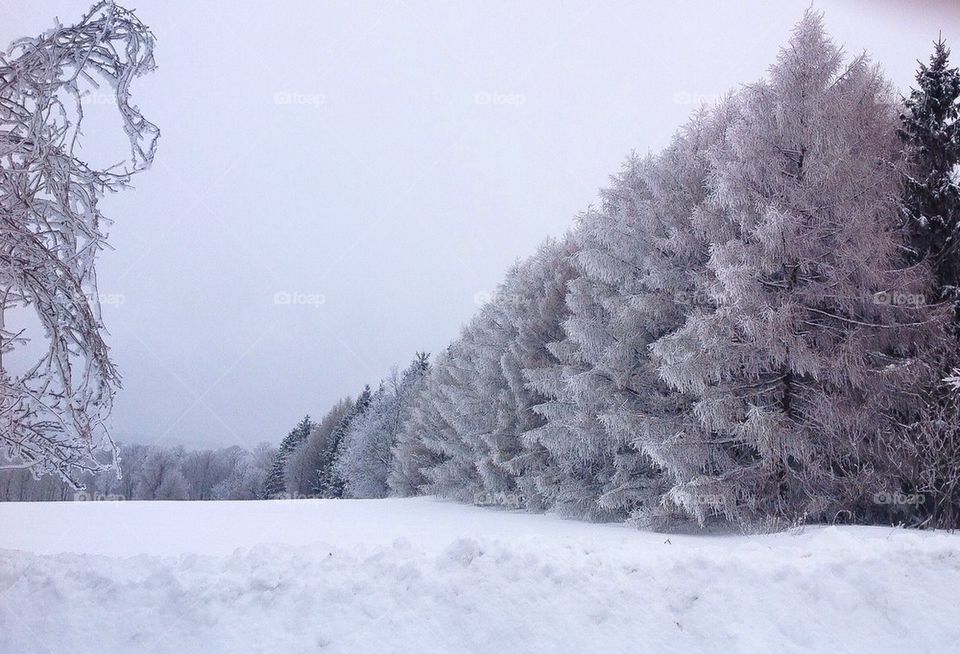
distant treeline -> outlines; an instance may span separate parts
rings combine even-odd
[[[82,475],[84,490],[77,490],[57,475],[46,475],[36,478],[26,469],[0,470],[0,500],[12,501],[139,500],[248,500],[261,498],[265,482],[278,449],[263,442],[251,451],[240,447],[188,451],[179,446],[129,444],[120,446],[122,476],[112,469]],[[110,454],[101,453],[107,463]]]

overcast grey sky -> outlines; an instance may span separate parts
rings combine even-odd
[[[417,350],[437,351],[450,341],[513,261],[532,252],[543,237],[562,234],[630,151],[658,150],[695,107],[763,74],[809,1],[641,2],[248,2],[130,0],[130,5],[158,36],[157,71],[134,86],[135,101],[163,133],[154,167],[135,180],[135,189],[107,200],[113,248],[100,258],[100,293],[118,301],[103,308],[112,350],[125,378],[113,415],[114,436],[127,440],[176,442],[198,446],[278,441],[305,412],[319,417],[337,398],[378,382],[394,364],[405,365]],[[817,1],[832,35],[852,53],[868,49],[900,90],[911,83],[917,57],[926,59],[939,30],[960,51],[960,2]],[[75,20],[90,6],[87,0],[1,0],[0,42]],[[99,140],[106,124],[95,108],[85,138]],[[276,304],[276,293],[298,294],[290,304]]]

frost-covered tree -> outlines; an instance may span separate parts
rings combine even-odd
[[[337,474],[344,480],[346,497],[361,498],[385,497],[389,494],[388,477],[391,471],[393,451],[399,434],[409,417],[412,406],[411,402],[429,366],[426,354],[418,354],[416,360],[401,374],[395,370],[387,381],[372,395],[368,409],[350,424],[343,441],[342,452],[335,464]]]
[[[438,435],[452,429],[440,414],[438,403],[442,393],[440,382],[441,376],[434,366],[428,366],[423,372],[423,376],[411,395],[409,413],[400,430],[392,454],[391,470],[386,481],[392,495],[411,496],[427,492],[437,492],[436,488],[431,489],[431,483],[426,471],[438,466],[444,459],[440,452],[428,445],[427,441],[436,441]]]
[[[151,165],[160,132],[131,103],[130,88],[134,78],[153,69],[153,36],[133,13],[111,2],[99,2],[75,26],[58,26],[35,38],[19,39],[0,58],[0,334],[0,453],[9,466],[29,467],[34,474],[56,472],[75,487],[83,471],[94,471],[109,465],[95,456],[99,447],[115,448],[104,426],[121,379],[103,337],[95,269],[96,254],[105,247],[107,221],[98,204],[105,193],[124,189],[133,174]],[[98,169],[78,156],[84,142],[82,96],[101,85],[110,90],[131,148],[129,160],[124,165]]]
[[[459,339],[452,343],[437,357],[432,366],[432,372],[426,379],[426,387],[431,409],[425,413],[427,420],[421,425],[422,444],[432,455],[428,457],[432,465],[421,470],[427,481],[423,489],[430,493],[466,502],[473,502],[484,487],[477,468],[481,456],[475,449],[475,441],[471,434],[465,434],[457,426],[461,424],[460,413],[463,395],[470,393],[467,382],[470,373],[465,344]]]
[[[345,486],[345,480],[341,475],[338,463],[345,453],[346,437],[355,421],[359,420],[367,411],[370,407],[373,395],[368,384],[358,396],[351,409],[337,424],[330,436],[330,445],[333,457],[324,461],[317,474],[318,484],[318,493],[325,498],[344,498]]]
[[[245,451],[238,447],[232,447],[213,450],[197,450],[188,452],[184,455],[180,468],[187,486],[189,498],[195,500],[206,500],[217,499],[224,489],[224,485],[237,469]]]
[[[570,235],[559,241],[550,240],[541,245],[536,254],[510,272],[498,292],[496,303],[499,315],[498,321],[510,329],[505,349],[499,354],[499,371],[504,389],[502,393],[498,426],[501,436],[495,443],[494,461],[511,475],[523,506],[531,510],[545,510],[551,506],[550,490],[553,486],[543,487],[543,480],[552,479],[557,469],[557,463],[550,451],[533,435],[546,421],[534,408],[547,400],[530,383],[530,374],[559,363],[547,346],[563,337],[561,326],[568,314],[566,302],[567,285],[573,274],[570,258],[574,248]]]
[[[711,436],[712,448],[702,453],[701,473],[674,486],[669,498],[702,521],[714,513],[742,521],[758,516],[830,518],[841,508],[862,516],[878,509],[871,498],[891,481],[880,463],[900,437],[898,424],[918,406],[915,390],[930,377],[928,350],[942,338],[942,320],[923,298],[928,284],[924,269],[903,262],[897,203],[900,167],[896,106],[885,80],[864,54],[844,65],[842,52],[825,35],[819,15],[809,10],[766,79],[745,88],[739,96],[739,110],[722,143],[711,149],[713,202],[733,235],[714,234],[701,291],[714,305],[692,311],[682,328],[653,344],[663,378],[675,388],[695,396],[694,413]]]
[[[300,444],[306,440],[315,426],[307,414],[281,442],[264,485],[263,496],[268,499],[285,496],[286,486],[285,474],[287,460]]]
[[[278,448],[267,442],[261,442],[250,451],[244,451],[237,461],[237,466],[233,473],[216,487],[214,492],[216,499],[225,499],[248,500],[262,499],[266,481],[275,459]]]
[[[546,345],[558,336],[564,308],[569,253],[567,243],[548,242],[531,258],[512,267],[491,300],[483,306],[437,362],[437,370],[427,386],[432,399],[431,411],[423,411],[427,424],[418,427],[422,444],[434,459],[426,474],[432,492],[464,500],[490,501],[486,498],[510,492],[513,503],[537,510],[545,508],[544,498],[536,483],[550,460],[550,453],[535,440],[525,440],[524,434],[543,424],[543,418],[532,409],[545,398],[528,384],[524,369],[555,361]]]
[[[514,490],[513,478],[503,466],[504,454],[515,449],[518,440],[507,422],[510,408],[507,387],[501,371],[500,360],[511,337],[511,326],[504,321],[499,305],[514,301],[499,292],[497,299],[484,305],[462,331],[459,342],[459,360],[455,366],[448,366],[447,373],[452,383],[446,389],[453,411],[449,417],[458,434],[458,439],[466,446],[480,479],[483,490],[496,494]]]
[[[147,500],[184,500],[189,499],[189,488],[181,470],[184,453],[182,448],[173,448],[151,447],[144,458],[133,494],[134,499]]]
[[[135,493],[146,458],[150,451],[149,447],[132,443],[130,444],[122,444],[120,448],[121,453],[123,474],[118,481],[117,494],[127,499],[135,499]],[[115,477],[115,475],[111,474],[108,476]]]
[[[517,496],[513,500],[537,511],[548,507],[548,502],[541,487],[541,480],[556,472],[550,453],[538,440],[525,436],[543,425],[545,419],[532,409],[546,399],[528,381],[526,371],[557,363],[547,344],[561,336],[560,322],[566,314],[564,299],[569,273],[570,241],[546,243],[535,256],[513,267],[495,294],[462,331],[459,338],[441,354],[424,383],[395,453],[396,461],[390,488],[401,494],[430,492],[466,501],[507,493]]]
[[[559,378],[559,407],[547,406],[559,428],[548,425],[546,431],[555,431],[561,442],[588,434],[594,439],[593,465],[604,471],[604,484],[586,487],[600,509],[615,517],[629,515],[647,522],[673,513],[661,500],[671,480],[699,467],[698,444],[702,431],[693,419],[689,398],[662,382],[648,349],[652,343],[680,327],[688,313],[704,300],[696,294],[697,281],[703,273],[708,248],[703,227],[713,219],[704,205],[708,192],[708,147],[722,137],[728,113],[724,104],[712,112],[700,110],[659,156],[631,157],[601,196],[601,205],[580,217],[574,261],[579,276],[570,285],[568,300],[570,316],[563,322],[566,340],[556,346],[569,362]],[[564,431],[572,416],[588,430]]]
[[[537,490],[551,507],[563,515],[592,519],[606,519],[613,516],[597,503],[613,479],[616,446],[603,429],[598,417],[604,402],[603,389],[593,369],[580,351],[580,344],[569,335],[573,330],[571,320],[578,320],[580,325],[585,325],[589,317],[599,317],[602,311],[599,301],[600,294],[593,281],[575,274],[568,283],[566,306],[572,317],[563,321],[565,337],[546,346],[556,363],[526,371],[525,375],[532,389],[547,400],[533,407],[545,420],[543,424],[530,430],[523,438],[530,445],[536,444],[548,451],[555,464],[537,474]]]
[[[338,444],[335,440],[335,432],[340,423],[354,407],[354,401],[348,397],[337,402],[311,431],[309,435],[293,452],[286,461],[285,472],[286,492],[292,495],[322,495],[321,480],[327,476],[336,452]]]

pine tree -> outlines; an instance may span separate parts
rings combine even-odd
[[[297,447],[307,439],[314,425],[307,414],[282,441],[273,462],[271,469],[264,486],[263,496],[268,499],[284,496],[286,492],[285,467],[288,458]]]
[[[394,450],[394,462],[388,483],[393,494],[407,496],[425,493],[441,493],[431,480],[430,471],[440,466],[445,460],[438,443],[443,439],[438,435],[451,432],[452,428],[443,418],[439,409],[443,389],[441,383],[442,373],[438,371],[438,365],[431,365],[425,373],[423,381],[411,401],[410,417],[398,436],[398,443]]]
[[[900,116],[901,126],[898,133],[905,145],[908,167],[903,201],[906,227],[912,248],[912,260],[932,268],[934,289],[932,298],[952,306],[952,331],[955,339],[960,338],[960,256],[958,224],[960,220],[960,190],[956,173],[960,155],[960,71],[949,66],[949,50],[941,37],[936,43],[928,66],[921,63],[916,76],[917,86],[905,101],[906,111]],[[926,407],[914,418],[907,433],[905,452],[895,449],[892,463],[900,468],[902,489],[905,494],[921,494],[924,502],[913,505],[914,515],[895,515],[896,520],[944,528],[956,528],[960,522],[960,403],[947,378],[944,383],[934,380],[922,391],[927,399]],[[941,377],[951,375],[960,363],[960,354],[954,345],[947,349],[939,367]]]
[[[542,490],[541,481],[550,478],[557,469],[557,463],[550,451],[532,435],[545,424],[545,419],[534,408],[548,400],[530,385],[530,375],[536,376],[538,370],[558,365],[558,361],[550,351],[548,345],[563,338],[562,323],[569,316],[565,299],[568,281],[575,275],[569,260],[575,246],[568,235],[559,241],[548,240],[540,246],[537,253],[508,276],[498,297],[502,323],[510,325],[510,338],[500,358],[501,376],[505,385],[502,429],[507,435],[495,454],[497,463],[512,476],[522,504],[526,509],[539,511],[549,509],[552,502]]]
[[[863,55],[844,66],[842,52],[825,36],[819,15],[809,10],[766,79],[745,88],[738,98],[739,110],[722,143],[710,150],[713,205],[724,218],[723,233],[714,233],[701,292],[714,306],[691,312],[681,329],[658,340],[653,347],[663,378],[678,390],[695,395],[694,413],[712,438],[698,474],[678,483],[670,498],[700,520],[717,513],[745,522],[760,516],[831,518],[842,507],[863,518],[877,509],[873,494],[889,490],[890,477],[882,462],[886,451],[895,447],[902,418],[917,409],[916,389],[930,376],[928,349],[939,341],[943,321],[920,300],[927,283],[922,269],[902,261],[897,203],[899,146],[896,137],[896,114],[887,83]]]
[[[921,63],[916,76],[917,86],[906,100],[906,112],[901,115],[901,126],[898,133],[906,145],[910,164],[904,201],[907,226],[916,259],[928,258],[932,265],[940,297],[955,304],[955,321],[960,323],[960,247],[960,189],[956,172],[960,157],[960,71],[949,66],[950,52],[942,38],[937,41],[928,66]]]
[[[392,454],[399,434],[410,417],[411,402],[429,365],[425,353],[418,353],[416,358],[402,374],[394,371],[371,398],[369,406],[363,415],[353,421],[344,436],[340,455],[335,465],[336,472],[344,482],[344,496],[356,498],[374,498],[385,497],[391,492],[387,482],[392,466]]]
[[[503,296],[502,287],[495,300],[484,305],[463,331],[460,342],[462,355],[458,365],[448,372],[459,382],[450,389],[455,392],[451,395],[457,406],[454,423],[461,438],[474,453],[475,465],[485,491],[492,493],[514,492],[513,476],[503,467],[503,453],[515,450],[518,441],[516,432],[511,428],[509,390],[501,370],[501,358],[513,336],[509,323],[505,321],[500,308],[503,303],[513,301]]]
[[[348,397],[337,402],[314,427],[307,438],[298,445],[287,458],[285,469],[286,491],[292,496],[315,496],[321,494],[320,484],[322,472],[328,469],[335,454],[336,443],[334,439],[334,432],[342,420],[354,408],[354,400]]]
[[[429,493],[466,502],[474,502],[478,494],[486,490],[478,469],[484,453],[477,450],[478,444],[473,434],[463,432],[465,401],[471,398],[472,392],[469,383],[472,372],[469,356],[469,345],[460,338],[449,345],[435,361],[428,386],[432,400],[432,410],[427,414],[430,420],[423,432],[423,446],[432,453],[433,465],[422,470],[427,482],[423,489]]]
[[[696,281],[704,271],[708,248],[702,234],[711,217],[704,207],[709,192],[707,148],[723,136],[727,113],[723,105],[713,112],[699,111],[659,156],[631,157],[601,196],[603,204],[581,218],[575,262],[582,278],[571,289],[571,316],[564,324],[567,336],[587,370],[587,384],[596,399],[580,408],[596,414],[612,449],[613,473],[597,500],[600,506],[614,515],[628,515],[645,523],[670,517],[674,511],[662,500],[671,480],[682,478],[700,464],[702,431],[692,418],[690,398],[663,383],[649,353],[650,344],[680,327],[688,314],[704,301],[696,294]]]
[[[371,473],[370,468],[377,465],[377,459],[379,454],[376,450],[380,433],[384,428],[393,407],[393,395],[382,381],[377,390],[371,393],[369,404],[363,412],[352,420],[341,441],[334,465],[334,473],[342,488],[341,498],[370,498],[379,496],[375,489],[369,487],[375,483],[368,484]]]
[[[610,488],[616,473],[617,448],[600,423],[599,416],[606,399],[602,382],[581,351],[581,344],[596,343],[593,339],[580,339],[575,334],[588,328],[588,322],[603,322],[603,308],[599,300],[601,293],[594,281],[583,276],[576,276],[568,282],[567,306],[572,317],[563,322],[565,338],[547,345],[556,364],[525,371],[531,387],[547,400],[533,407],[545,420],[544,424],[528,432],[524,438],[528,443],[537,443],[548,451],[556,465],[539,473],[537,486],[548,504],[562,515],[590,519],[609,519],[617,516],[599,504],[599,498]]]
[[[357,398],[351,411],[342,418],[331,434],[330,457],[324,460],[319,467],[317,474],[317,484],[318,494],[325,498],[343,498],[345,482],[338,472],[337,463],[343,454],[345,436],[349,431],[352,423],[364,415],[370,406],[372,394],[368,384]]]
[[[433,372],[429,362],[429,353],[417,353],[415,365],[422,370],[422,380],[411,393],[409,413],[397,436],[397,441],[392,452],[391,468],[387,481],[391,494],[404,497],[421,494],[428,482],[423,471],[439,463],[439,458],[423,444],[425,433],[432,429],[437,417],[433,403],[431,383]]]

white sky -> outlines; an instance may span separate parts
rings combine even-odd
[[[114,409],[114,435],[122,439],[203,446],[280,440],[305,412],[318,418],[340,397],[376,383],[396,364],[405,365],[417,350],[440,351],[476,309],[475,296],[491,290],[514,259],[530,254],[545,236],[562,234],[632,149],[659,150],[697,104],[762,75],[809,1],[641,2],[292,2],[130,1],[157,36],[159,70],[134,86],[135,101],[163,133],[156,163],[129,191],[106,202],[114,250],[103,253],[99,270],[101,294],[122,296],[122,305],[104,307],[110,345],[126,379]],[[960,1],[818,0],[830,33],[852,53],[868,49],[900,90],[911,84],[917,58],[927,58],[939,30],[956,49],[955,64],[960,64]],[[78,19],[88,1],[1,0],[0,43]],[[277,291],[324,296],[322,306],[274,304]],[[85,135],[90,143],[105,132],[95,110]]]

